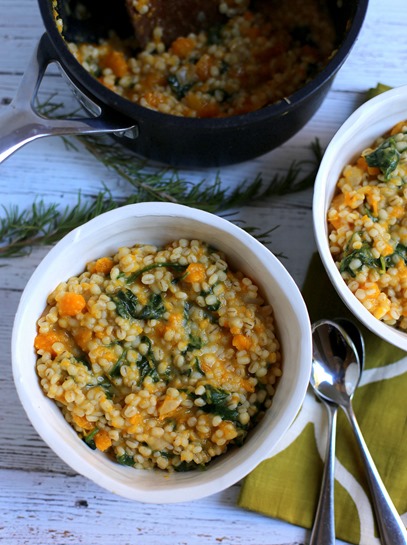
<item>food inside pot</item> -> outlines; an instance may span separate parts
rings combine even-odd
[[[72,53],[83,67],[105,86],[134,103],[164,113],[188,117],[223,117],[248,113],[283,100],[290,101],[290,96],[318,74],[333,55],[337,44],[335,27],[326,3],[316,0],[261,0],[255,1],[217,0],[223,17],[209,28],[179,36],[167,44],[162,26],[155,26],[147,43],[141,46],[135,34],[122,38],[117,27],[100,40],[70,39],[70,29],[66,27],[64,14],[57,15],[57,21]],[[149,6],[149,1],[129,0],[133,14],[133,23]],[[64,11],[74,12],[65,8],[71,3],[66,1]],[[125,23],[130,26],[130,16]],[[87,18],[92,22],[92,13]]]
[[[223,254],[201,241],[180,239],[159,248],[148,244],[138,244],[131,248],[122,247],[112,256],[103,256],[89,263],[83,273],[60,283],[49,295],[46,309],[38,321],[38,334],[34,342],[38,357],[36,366],[43,392],[56,402],[67,420],[89,447],[102,451],[120,463],[142,469],[155,468],[168,471],[183,471],[202,467],[234,445],[240,446],[271,404],[283,368],[272,307],[260,296],[257,285],[241,272],[230,270]]]

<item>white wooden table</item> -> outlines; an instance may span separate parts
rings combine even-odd
[[[309,531],[236,508],[239,485],[206,499],[167,506],[141,504],[124,500],[105,491],[71,470],[41,440],[30,424],[19,402],[12,379],[10,347],[12,324],[22,289],[49,248],[37,248],[27,257],[2,259],[0,271],[0,541],[6,545],[126,544],[175,545],[215,544],[232,545],[290,545],[308,543]],[[262,171],[266,180],[275,173],[286,171],[292,160],[310,159],[309,145],[317,136],[324,148],[342,123],[363,100],[365,91],[380,82],[393,86],[407,84],[407,5],[406,0],[371,0],[364,26],[358,41],[338,75],[324,104],[303,130],[283,146],[261,158],[241,165],[220,169],[225,185],[233,187]],[[63,206],[76,202],[78,189],[88,199],[107,184],[115,198],[127,195],[130,189],[124,182],[114,178],[85,151],[69,152],[59,138],[48,138],[26,146],[0,166],[0,203],[6,207],[17,204],[22,210],[31,204],[36,196]],[[240,209],[236,217],[263,230],[279,226],[273,233],[269,247],[276,253],[283,253],[286,257],[283,262],[298,284],[302,284],[309,259],[314,249],[311,212],[312,190],[250,204]],[[0,107],[13,97],[36,44],[44,29],[36,2],[32,0],[0,0]],[[50,70],[42,85],[45,95],[58,92],[58,100],[73,104],[70,92],[55,70]],[[192,181],[204,178],[214,180],[216,170],[186,172]]]

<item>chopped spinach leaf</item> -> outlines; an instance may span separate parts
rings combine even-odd
[[[189,336],[189,342],[186,351],[188,351],[196,349],[201,349],[203,345],[202,339],[198,336],[195,336],[191,334]]]
[[[406,246],[401,243],[396,244],[395,253],[397,255],[407,264],[407,246]]]
[[[168,459],[170,459],[174,457],[174,453],[170,452],[166,450],[161,450],[163,451],[153,451],[156,452],[162,457]]]
[[[188,274],[188,272],[184,272],[183,274],[177,277],[174,277],[171,281],[172,284],[175,285],[179,283],[180,282],[185,279],[185,278]]]
[[[144,273],[156,268],[162,268],[162,267],[171,269],[177,271],[185,271],[188,265],[183,265],[178,263],[164,262],[155,263],[148,265],[140,270],[136,271],[128,276],[126,282],[129,284],[133,283],[136,280]]]
[[[152,349],[152,342],[150,338],[148,336],[144,335],[140,338],[140,343],[146,344],[148,346],[148,350],[147,354],[152,356],[153,358]]]
[[[382,256],[377,259],[373,257],[372,250],[369,244],[365,241],[360,249],[351,251],[351,252],[345,254],[340,264],[340,272],[348,272],[352,277],[356,276],[355,270],[350,267],[351,262],[355,259],[359,259],[361,266],[366,265],[369,267],[377,269],[384,273],[388,268],[393,267],[396,263],[395,256],[397,256],[403,260],[407,265],[407,247],[400,243],[397,244],[393,253],[393,254],[386,256]]]
[[[239,414],[237,409],[231,409],[227,406],[227,402],[230,398],[230,394],[221,388],[216,388],[210,385],[205,385],[205,393],[201,396],[206,402],[206,404],[200,408],[205,412],[221,416],[222,419],[237,422]]]
[[[116,458],[118,463],[122,465],[130,466],[134,466],[134,458],[126,453]]]
[[[112,299],[116,306],[116,311],[118,315],[126,319],[133,318],[137,318],[137,308],[139,303],[138,299],[134,293],[128,289],[123,290],[119,290],[112,298]]]
[[[357,276],[356,275],[355,270],[352,268],[350,266],[353,260],[357,259],[361,262],[361,266],[366,265],[369,267],[377,268],[381,268],[381,265],[377,259],[373,257],[372,253],[372,249],[370,245],[366,242],[362,244],[361,249],[356,249],[345,255],[340,263],[340,267],[339,269],[341,273],[347,272],[349,274],[353,277]]]
[[[113,385],[108,379],[107,377],[103,376],[99,376],[97,379],[97,384],[96,386],[98,386],[102,387],[104,391],[106,396],[108,399],[112,399],[114,395],[115,389]],[[90,386],[95,387],[95,385]]]
[[[208,307],[206,308],[201,308],[204,314],[206,319],[208,319],[210,323],[214,324],[219,322],[219,319],[217,315],[213,314],[213,312]]]
[[[192,307],[191,303],[185,301],[183,312],[184,320],[184,324],[185,328],[189,335],[189,342],[187,347],[184,352],[185,353],[191,351],[195,349],[201,349],[204,344],[202,338],[198,335],[191,333],[190,317],[189,312]]]
[[[230,398],[230,393],[222,389],[213,387],[212,385],[206,385],[205,390],[203,397],[207,404],[212,404],[216,405],[220,404],[222,405]]]
[[[238,447],[244,446],[243,445],[248,432],[247,431],[244,427],[240,425],[240,429],[237,430],[238,434],[236,438],[234,439],[233,440],[233,445],[234,445]]]
[[[388,268],[392,267],[396,264],[397,260],[394,259],[396,256],[404,261],[405,264],[407,264],[407,247],[401,243],[398,243],[395,248],[395,249],[394,253],[388,256],[379,258],[382,260],[383,266],[384,271]]]
[[[221,304],[220,300],[216,298],[216,302],[205,307],[208,311],[216,311],[220,308]],[[216,283],[213,287],[212,285],[211,288],[207,290],[202,290],[200,293],[201,296],[205,298],[209,295],[213,295],[213,289],[216,285]]]
[[[99,429],[98,428],[94,428],[89,434],[83,437],[83,441],[87,444],[87,446],[93,450],[97,449],[96,448],[96,445],[94,439],[95,435],[99,432]]]
[[[117,292],[112,298],[116,306],[116,311],[118,315],[126,319],[142,319],[146,320],[151,319],[158,319],[165,313],[165,309],[161,295],[156,293],[151,294],[148,303],[140,309],[138,298],[131,290],[125,289]]]
[[[167,365],[167,366],[164,372],[161,376],[162,380],[168,383],[174,378],[174,374],[173,369],[171,365]]]
[[[170,74],[167,79],[167,82],[171,90],[178,100],[182,100],[191,88],[193,87],[194,83],[192,82],[182,84],[178,78],[175,74]]]
[[[126,361],[127,351],[128,350],[123,350],[122,354],[120,356],[115,364],[109,374],[111,378],[112,377],[119,377],[121,373],[120,371],[122,364]]]
[[[194,370],[199,373],[203,375],[205,374],[201,367],[199,358],[197,357],[196,356],[194,363]]]
[[[137,361],[137,365],[139,372],[139,379],[138,384],[141,385],[144,381],[147,376],[151,376],[153,382],[159,382],[159,376],[156,369],[151,360],[146,357],[147,356],[142,356],[140,360]]]
[[[166,426],[170,426],[172,427],[172,431],[176,430],[177,426],[177,422],[174,418],[168,417],[164,419],[164,422]]]
[[[230,409],[226,406],[218,404],[207,404],[200,408],[204,411],[204,412],[220,416],[223,420],[227,420],[232,422],[239,426],[240,426],[239,418],[239,414],[237,409]]]
[[[216,311],[220,308],[221,304],[220,300],[217,300],[216,302],[210,305],[207,305],[206,308],[209,311]]]
[[[162,296],[159,294],[152,293],[147,304],[143,308],[137,316],[137,318],[146,320],[151,319],[156,319],[160,318],[164,314],[166,310],[163,301]]]
[[[187,301],[186,300],[184,304],[183,315],[185,324],[187,324],[188,323],[190,319],[189,312],[191,308],[191,304]]]
[[[204,318],[208,320],[209,322],[213,324],[218,323],[219,319],[219,317],[212,312],[208,307],[201,307],[197,305],[193,304],[192,303],[191,307],[195,307],[198,311],[202,313]]]
[[[400,154],[397,148],[396,143],[393,137],[390,137],[385,140],[376,150],[365,156],[365,159],[369,167],[378,167],[384,175],[386,180],[388,180],[400,161]]]
[[[192,461],[190,462],[183,461],[178,465],[173,467],[176,472],[185,472],[197,469],[203,470],[206,469],[205,465],[203,464],[198,464]]]
[[[156,360],[155,360],[152,348],[152,342],[147,336],[143,336],[140,340],[143,344],[148,344],[148,351],[146,355],[142,355],[140,359],[137,362],[137,367],[139,371],[139,377],[138,384],[141,385],[146,377],[149,376],[152,378],[153,382],[159,382],[160,378],[156,368],[157,364]]]
[[[363,209],[366,215],[374,222],[378,222],[379,218],[373,215],[373,214],[369,205],[365,203],[363,207]]]
[[[74,358],[75,361],[82,364],[83,365],[89,370],[91,371],[92,369],[91,365],[85,354],[82,357]]]

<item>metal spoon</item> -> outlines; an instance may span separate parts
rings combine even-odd
[[[324,468],[319,499],[316,513],[310,539],[310,545],[335,545],[334,499],[334,469],[336,434],[336,426],[338,405],[335,403],[331,403],[321,396],[318,389],[317,379],[318,373],[314,371],[314,365],[318,365],[318,361],[314,359],[310,382],[316,396],[323,404],[326,408],[328,416],[328,429],[327,433],[328,439],[326,450]],[[350,339],[354,344],[355,350],[358,356],[360,365],[364,366],[364,359],[365,353],[364,346],[364,342],[359,330],[354,323],[346,319],[339,319],[336,321],[343,330],[342,335],[349,335]],[[313,331],[324,323],[332,323],[325,321],[320,321],[313,325]]]
[[[312,378],[314,389],[318,391],[318,395],[324,400],[341,407],[344,411],[352,427],[361,455],[365,468],[382,543],[386,545],[407,545],[407,531],[396,510],[382,481],[359,428],[353,409],[351,401],[359,382],[362,371],[357,350],[351,338],[340,325],[332,321],[324,320],[313,325],[313,359]]]

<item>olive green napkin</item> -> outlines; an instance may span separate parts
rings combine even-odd
[[[293,424],[270,458],[261,463],[244,481],[238,502],[239,506],[307,528],[311,529],[318,500],[326,445],[326,431],[327,421],[326,410],[309,389],[302,408]],[[407,354],[382,340],[361,326],[366,346],[366,364],[360,385],[355,394],[353,406],[364,437],[386,487],[405,524],[407,519]],[[380,544],[378,537],[367,484],[357,448],[350,426],[343,412],[339,410],[338,417],[335,480],[335,522],[337,538],[356,544],[365,545]],[[312,322],[322,318],[348,317],[354,320],[335,292],[324,270],[319,258],[316,254],[312,260],[303,291]]]

